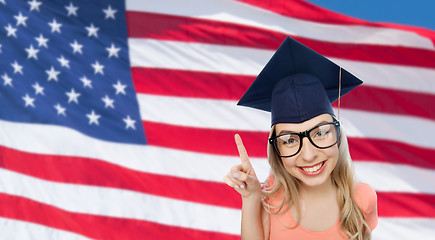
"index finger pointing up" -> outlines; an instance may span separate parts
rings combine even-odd
[[[241,137],[238,135],[240,134],[235,134],[235,140],[240,157],[242,166],[244,171],[252,171],[253,173],[253,168],[248,157],[247,151],[246,150],[244,146]],[[250,174],[249,172],[247,173]]]

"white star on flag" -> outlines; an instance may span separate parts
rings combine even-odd
[[[72,42],[70,45],[73,49],[73,54],[75,54],[77,52],[81,54],[82,54],[82,51],[83,45],[78,43],[75,39],[73,44]]]
[[[36,83],[31,86],[35,89],[35,95],[42,94],[40,95],[44,95],[44,88],[42,86],[41,87],[37,81]]]
[[[17,61],[13,61],[15,62],[10,65],[14,68],[14,74],[19,73],[22,75],[23,75],[23,71],[21,70],[23,70],[23,66],[18,64],[18,62]]]
[[[39,2],[35,0],[31,0],[33,1],[28,1],[28,3],[30,6],[30,11],[36,10],[39,11],[39,7],[42,3],[43,2]]]
[[[62,67],[65,67],[69,69],[70,68],[69,64],[69,60],[68,60],[65,58],[64,57],[62,54],[60,58],[57,58],[57,59],[60,63]]]
[[[104,67],[104,65],[100,65],[98,61],[97,61],[93,64],[90,65],[94,68],[94,74],[101,73],[99,74],[104,75],[103,69]]]
[[[123,119],[123,120],[126,124],[126,129],[131,128],[134,130],[135,130],[135,125],[134,125],[136,121],[136,120],[131,119],[129,115],[126,116],[128,117]]]
[[[81,94],[80,93],[76,93],[73,87],[70,92],[66,92],[66,95],[69,97],[68,102],[69,103],[74,102],[78,104],[78,98]]]
[[[20,11],[19,14],[20,15],[15,15],[14,17],[17,21],[16,27],[17,26],[18,26],[22,25],[26,27],[27,26],[26,24],[26,20],[29,18],[25,16],[24,17]]]
[[[48,79],[47,79],[48,81],[55,80],[57,83],[58,79],[57,77],[60,73],[60,71],[56,71],[52,65],[50,70],[46,70],[46,72],[48,75]]]
[[[77,11],[79,8],[73,5],[71,1],[69,6],[65,6],[66,10],[67,9],[68,13],[67,17],[68,16],[72,15],[77,16]]]
[[[57,110],[57,114],[60,115],[66,116],[66,108],[64,108],[58,103],[56,103],[58,104],[53,107]]]
[[[0,0],[0,3],[3,3],[5,6],[6,4],[5,0]]]
[[[9,85],[9,86],[13,87],[12,82],[12,78],[11,78],[6,74],[8,73],[4,73],[4,75],[2,75],[2,79],[4,80],[4,86]]]
[[[27,93],[24,97],[21,98],[25,101],[25,107],[32,106],[30,107],[35,107],[34,104],[35,99],[30,97]]]
[[[12,27],[11,24],[8,24],[8,26],[4,27],[6,29],[7,33],[7,37],[14,36],[16,39],[16,33],[17,29]]]
[[[112,9],[110,5],[109,5],[107,9],[103,9],[103,11],[105,14],[106,15],[105,18],[106,19],[110,18],[115,19],[115,14],[117,11],[116,9]]]
[[[108,58],[112,58],[110,57],[114,56],[117,58],[118,58],[118,52],[122,49],[120,48],[116,48],[114,44],[112,43],[110,48],[106,48],[106,49],[109,53],[109,54]]]
[[[93,123],[97,125],[99,125],[98,119],[102,116],[100,115],[95,114],[94,110],[91,110],[93,111],[89,114],[86,114],[86,115],[89,119],[89,125],[91,125]]]
[[[96,28],[93,24],[92,22],[91,25],[89,27],[85,27],[85,28],[88,32],[88,37],[94,36],[94,37],[98,38],[98,33],[97,33],[99,29],[100,28]]]
[[[92,88],[92,84],[91,80],[86,77],[87,76],[82,76],[84,77],[80,78],[80,80],[83,84],[85,88],[87,87]]]
[[[39,51],[39,49],[38,49],[33,48],[33,46],[31,43],[30,47],[25,49],[25,50],[28,54],[27,60],[28,59],[33,58],[37,60],[38,58],[37,59],[37,54]]]
[[[125,88],[128,86],[121,84],[122,83],[118,80],[117,84],[113,84],[113,86],[116,90],[116,95],[118,95],[120,93],[124,94],[125,95],[126,95]]]
[[[45,46],[43,47],[48,48],[47,42],[50,40],[48,38],[44,38],[44,35],[43,37],[42,33],[38,36],[40,37],[35,37],[35,39],[38,43],[38,47]]]
[[[105,95],[104,99],[103,97],[102,100],[105,104],[105,108],[111,107],[110,108],[114,109],[114,100],[109,98],[108,95]]]
[[[51,27],[51,31],[52,33],[56,32],[61,33],[60,27],[63,25],[59,23],[57,23],[56,19],[53,19],[53,21],[48,23]]]

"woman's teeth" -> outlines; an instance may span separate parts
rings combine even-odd
[[[311,173],[315,172],[321,168],[323,166],[324,162],[321,163],[315,166],[308,168],[301,167],[301,169],[302,169],[307,172]]]

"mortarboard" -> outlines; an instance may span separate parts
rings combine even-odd
[[[324,113],[329,113],[335,115],[332,109],[331,104],[339,98],[339,90],[341,97],[362,83],[363,82],[350,73],[328,59],[293,39],[289,37],[287,37],[254,81],[238,103],[238,105],[250,107],[271,112],[272,114],[272,125],[279,123],[300,123]]]

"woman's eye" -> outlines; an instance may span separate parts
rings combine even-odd
[[[287,138],[289,139],[283,140],[283,144],[286,145],[293,145],[297,143],[297,139],[293,138]]]
[[[327,134],[329,132],[326,130],[321,130],[317,132],[316,135],[317,136],[323,136]]]

